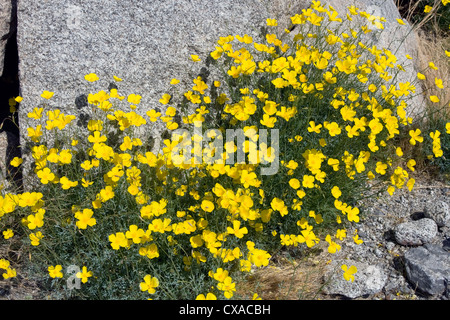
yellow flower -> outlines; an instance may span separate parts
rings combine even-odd
[[[171,231],[172,230],[172,226],[170,225],[171,221],[171,219],[167,218],[163,219],[165,220],[157,219],[152,220],[152,223],[147,228],[153,232],[156,232],[163,233],[167,231]]]
[[[224,291],[224,296],[228,299],[229,299],[233,296],[233,292],[236,291],[235,284],[236,283],[232,282],[232,278],[230,277],[226,277],[223,282],[218,283],[217,287],[219,290]]]
[[[316,214],[315,211],[311,211],[313,210],[309,211],[309,217],[310,217],[314,218],[316,223],[319,224],[323,222],[323,219],[321,214]]]
[[[145,235],[145,231],[144,230],[139,228],[139,230],[137,225],[132,225],[129,227],[129,231],[126,232],[126,238],[130,239],[135,243],[139,243],[141,242],[141,238]]]
[[[331,236],[329,235],[327,235],[325,239],[325,241],[329,243],[328,250],[329,253],[335,253],[341,249],[340,245],[339,245],[335,242],[331,240]]]
[[[397,22],[401,25],[405,25],[405,22],[401,19],[396,19]]]
[[[40,241],[43,237],[42,232],[38,231],[38,232],[29,234],[29,237],[31,241],[31,245],[36,246],[38,246],[40,242]]]
[[[171,96],[169,94],[165,93],[159,101],[161,103],[165,105],[166,104],[168,104],[171,98]]]
[[[173,107],[168,107],[165,113],[167,115],[165,116],[174,117],[176,114],[176,109]]]
[[[72,188],[70,187],[74,187],[78,185],[78,181],[70,181],[67,177],[63,176],[64,177],[61,177],[60,181],[59,181],[62,186],[62,189],[66,190]]]
[[[146,291],[150,294],[154,294],[156,292],[155,287],[156,289],[159,285],[159,281],[156,277],[152,277],[152,276],[147,274],[144,278],[144,282],[141,282],[139,287],[141,291]]]
[[[438,70],[438,69],[433,62],[429,62],[429,64],[428,64],[430,68],[434,70]]]
[[[276,117],[270,117],[266,112],[263,116],[263,119],[260,120],[260,123],[265,126],[269,128],[273,128],[277,119]]]
[[[84,209],[82,213],[79,211],[75,213],[75,218],[79,220],[76,223],[77,227],[81,229],[86,229],[88,225],[89,226],[93,226],[96,225],[96,219],[92,217],[94,212],[90,209]]]
[[[233,228],[229,227],[227,227],[227,230],[228,234],[233,234],[238,238],[240,239],[241,238],[246,234],[248,233],[248,229],[246,227],[240,228],[241,221],[235,220],[233,222]]]
[[[428,13],[434,8],[432,6],[426,5],[425,4],[424,13]]]
[[[310,121],[309,124],[310,126],[308,128],[308,132],[311,132],[320,133],[320,129],[322,128],[322,124],[320,124],[316,125],[314,121]]]
[[[345,210],[347,213],[347,217],[349,221],[359,222],[359,218],[358,213],[359,215],[359,209],[357,207],[351,208],[352,207],[347,207],[347,209]]]
[[[302,186],[306,188],[312,188],[314,187],[314,183],[315,179],[314,176],[308,175],[304,175],[303,177]]]
[[[294,189],[298,189],[300,186],[300,181],[298,179],[294,178],[293,178],[289,180],[289,185]]]
[[[324,123],[325,128],[329,131],[329,135],[333,137],[334,136],[339,135],[341,133],[341,129],[337,123],[335,122],[333,122],[325,125]]]
[[[12,230],[10,229],[8,229],[2,232],[2,233],[5,239],[8,239],[14,236],[14,234]]]
[[[108,239],[109,239],[111,247],[115,250],[117,250],[121,247],[127,247],[128,245],[128,241],[124,233],[120,232],[117,232],[119,233],[109,235]]]
[[[129,96],[128,94],[127,100],[128,102],[136,105],[140,103],[142,97],[140,95],[134,94],[130,94]]]
[[[354,266],[353,265],[349,267],[345,264],[341,266],[341,268],[344,272],[343,276],[346,281],[351,281],[353,282],[355,278],[354,275],[357,271],[357,268]]]
[[[283,216],[287,214],[288,212],[287,206],[285,204],[283,200],[275,197],[275,198],[272,199],[271,204],[271,208],[275,211],[276,211],[280,212],[281,216]]]
[[[42,129],[42,125],[37,125],[36,129],[29,127],[31,128],[27,128],[28,136],[29,137],[30,137],[33,142],[38,143],[43,133],[41,130]]]
[[[342,193],[339,188],[338,186],[334,186],[331,190],[331,192],[334,198],[338,199],[342,194]]]
[[[436,78],[435,79],[435,83],[438,88],[443,89],[444,87],[443,88],[443,83],[442,79]]]
[[[42,98],[46,99],[50,99],[54,94],[54,92],[50,92],[46,90],[41,94],[41,96]]]
[[[63,277],[63,273],[61,272],[62,268],[62,266],[61,265],[58,265],[54,266],[49,266],[48,268],[49,276],[52,278],[61,278]]]
[[[107,139],[107,137],[101,135],[100,131],[94,131],[93,134],[88,136],[88,141],[91,143],[98,143],[105,142]]]
[[[44,216],[44,211],[39,211],[34,215],[30,214],[27,218],[27,226],[30,230],[34,230],[35,228],[39,228],[43,226],[44,222],[43,220]]]
[[[55,178],[55,176],[48,167],[46,167],[41,170],[37,171],[37,175],[40,179],[42,184],[46,184],[49,182],[54,180]]]
[[[85,189],[86,188],[93,184],[95,182],[86,180],[83,178],[82,179],[82,185]]]
[[[342,241],[347,236],[346,231],[345,229],[338,229],[336,232],[336,238],[337,238]]]
[[[100,79],[99,78],[95,73],[90,73],[86,75],[85,74],[85,78],[84,76],[85,80],[86,80],[90,82],[94,82]]]
[[[202,94],[204,94],[204,89],[205,91],[208,87],[206,83],[202,80],[201,76],[198,76],[197,78],[193,80],[195,86],[193,86],[192,90],[196,91]]]
[[[99,194],[102,202],[105,202],[113,198],[115,194],[112,187],[111,186],[107,186],[99,192],[101,193]]]
[[[376,164],[376,168],[375,171],[380,174],[383,175],[386,173],[386,168],[387,170],[388,165],[381,162],[377,162]]]
[[[21,166],[19,165],[23,163],[23,159],[18,157],[14,157],[13,160],[11,160],[10,164],[15,167]]]
[[[429,97],[431,102],[436,103],[437,103],[441,100],[435,95],[433,95]]]
[[[192,60],[192,61],[197,62],[201,61],[201,60],[198,55],[192,55],[190,56]]]
[[[83,266],[82,269],[82,271],[77,273],[76,276],[76,277],[81,279],[82,283],[86,283],[88,280],[88,278],[93,276],[93,272],[91,271],[87,271],[87,267],[85,266]]]
[[[118,77],[114,75],[113,76],[113,77],[115,81],[119,82],[123,81],[123,79]]]
[[[409,141],[411,145],[416,145],[416,141],[419,142],[423,142],[423,137],[420,136],[421,132],[420,128],[415,130],[411,130],[410,129],[409,134],[411,137],[410,141]]]
[[[7,268],[6,267],[6,272],[2,274],[2,275],[5,280],[9,278],[16,277],[17,274],[15,269]]]
[[[156,122],[159,116],[160,118],[161,114],[161,113],[156,111],[153,109],[146,112],[146,113],[148,117],[149,117],[151,122]]]
[[[43,108],[34,108],[32,112],[31,112],[26,115],[30,118],[32,118],[37,120],[41,118],[43,113]]]
[[[207,212],[212,212],[214,209],[214,203],[208,200],[203,200],[201,206],[202,209]]]
[[[204,294],[199,294],[196,298],[196,300],[217,300],[217,297],[212,293],[207,293],[206,298]]]
[[[276,19],[272,19],[268,18],[266,21],[267,26],[277,26],[278,24]]]
[[[414,159],[410,159],[407,163],[407,167],[412,171],[415,171],[414,166],[416,165],[416,161]]]

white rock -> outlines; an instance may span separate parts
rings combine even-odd
[[[413,246],[422,245],[431,242],[437,233],[437,226],[435,221],[428,218],[424,218],[419,220],[402,223],[398,225],[394,228],[394,233],[395,239],[397,243],[406,246]]]
[[[324,288],[324,293],[332,295],[341,295],[352,299],[368,295],[373,295],[379,293],[385,285],[388,277],[381,267],[351,260],[342,260],[338,261],[335,261],[327,274],[328,281]],[[343,276],[344,271],[340,268],[344,264],[349,267],[353,265],[357,268],[357,272],[354,275],[355,279],[353,282],[345,280]]]
[[[3,72],[5,48],[7,40],[7,36],[10,31],[11,13],[12,8],[12,4],[11,0],[0,0],[0,77]]]
[[[426,217],[434,220],[436,223],[438,227],[449,226],[450,228],[450,206],[445,202],[441,200],[439,201],[428,201],[425,206],[424,211]]]

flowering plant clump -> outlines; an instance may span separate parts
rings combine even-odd
[[[411,147],[423,144],[425,135],[406,112],[417,82],[395,83],[395,75],[403,70],[392,51],[361,41],[365,34],[383,32],[383,18],[373,16],[352,6],[344,19],[331,7],[326,8],[314,0],[312,7],[290,18],[295,30],[276,34],[277,20],[267,19],[267,32],[259,39],[243,35],[221,37],[210,55],[211,65],[223,71],[223,78],[210,80],[200,76],[194,78],[188,91],[176,97],[177,78],[170,81],[171,89],[161,96],[160,106],[149,107],[140,105],[141,96],[114,89],[88,94],[88,101],[92,109],[92,116],[81,133],[76,124],[76,117],[49,107],[53,93],[45,91],[41,97],[49,102],[29,113],[32,124],[28,129],[34,173],[39,184],[36,189],[18,194],[7,193],[0,197],[0,216],[20,216],[36,272],[43,272],[61,292],[86,298],[218,299],[235,297],[237,280],[253,269],[268,266],[273,252],[281,247],[312,248],[324,239],[330,254],[340,251],[342,241],[363,242],[356,234],[346,232],[348,225],[360,222],[362,213],[356,204],[375,183],[384,185],[383,190],[391,194],[402,187],[413,188],[415,160],[406,156],[399,144],[406,136]],[[146,126],[152,127],[158,123],[166,129],[159,147],[147,136],[140,134]],[[443,156],[438,131],[432,131],[433,157]],[[344,266],[343,278],[351,281],[358,276],[355,266]],[[367,21],[358,29],[345,28],[345,21],[359,18]],[[84,78],[90,82],[99,80],[93,72]],[[71,266],[77,266],[79,271],[69,274],[65,271]],[[192,56],[193,63],[201,63],[201,57]],[[79,281],[76,291],[70,283]],[[13,164],[22,165],[17,158]]]

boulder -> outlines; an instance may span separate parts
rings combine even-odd
[[[50,104],[65,113],[77,114],[87,112],[86,107],[76,103],[86,94],[106,90],[113,82],[121,94],[138,94],[143,97],[136,111],[141,114],[152,108],[163,107],[158,101],[169,88],[171,78],[181,79],[183,88],[192,88],[192,79],[198,75],[206,60],[220,36],[235,34],[255,36],[271,15],[266,6],[269,1],[248,0],[174,1],[141,1],[97,0],[72,3],[65,1],[24,0],[19,2],[18,13],[18,43],[20,59],[20,79],[23,99],[20,112],[23,125],[27,123],[26,114],[44,101],[39,95],[45,90],[56,92]],[[90,72],[98,74],[100,80],[94,83],[85,82],[84,76]],[[196,63],[191,60],[191,55],[197,55],[202,61]],[[124,82],[114,82],[113,75],[122,78]]]
[[[10,26],[12,14],[12,0],[0,0],[0,76],[2,75],[4,66],[5,49],[7,41],[9,37],[10,33]]]
[[[338,261],[334,261],[326,274],[326,283],[323,289],[324,293],[330,295],[341,295],[351,299],[378,294],[384,287],[388,278],[384,270],[379,266],[351,260],[340,260]],[[354,281],[347,281],[343,276],[344,271],[340,267],[344,264],[349,267],[353,265],[357,268],[357,272],[354,275]]]
[[[413,248],[405,253],[404,258],[407,277],[413,287],[426,294],[431,295],[437,295],[448,294],[450,287],[449,283],[450,275],[450,252],[445,251],[440,246],[428,244],[421,247]]]
[[[424,211],[425,217],[432,219],[435,221],[438,227],[442,227],[446,226],[450,227],[450,207],[445,201],[439,200],[441,201],[428,201],[425,206]]]
[[[436,224],[434,220],[427,218],[423,218],[415,221],[411,221],[399,224],[394,228],[394,236],[397,243],[406,246],[416,246],[431,242],[437,234],[438,229]]]
[[[333,262],[333,266],[331,266],[326,274],[326,284],[323,290],[325,294],[334,295],[341,295],[351,299],[378,294],[384,287],[388,278],[382,267],[352,260],[340,260]],[[344,264],[349,267],[353,264],[357,269],[356,275],[354,273],[355,281],[346,281],[343,276],[344,271],[340,267]]]

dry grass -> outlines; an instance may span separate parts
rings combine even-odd
[[[237,284],[237,295],[245,299],[249,299],[253,298],[249,294],[257,293],[263,300],[308,300],[329,299],[321,291],[326,282],[327,273],[326,269],[331,257],[323,248],[324,243],[319,243],[319,245],[305,254],[293,254],[294,258],[285,252],[274,255],[270,262],[269,266],[255,270],[252,274],[245,279]]]
[[[441,8],[442,4],[441,0],[434,0],[433,4],[431,5],[428,0],[422,0],[408,1],[396,0],[396,4],[399,9],[403,14],[407,21],[412,21],[413,15],[421,5],[428,4],[432,6],[432,10],[418,23],[414,26],[416,30],[422,29],[424,25],[435,22],[436,16],[436,12]]]
[[[428,96],[433,95],[440,96],[440,100],[445,104],[445,108],[437,111],[449,113],[449,108],[448,101],[450,101],[450,59],[445,55],[445,50],[450,50],[450,37],[444,38],[445,37],[430,34],[426,34],[422,31],[418,31],[419,38],[419,58],[417,62],[418,68],[426,77],[422,84],[424,91]],[[444,89],[439,89],[435,84],[435,78],[443,79]],[[433,62],[438,69],[434,70],[428,66],[428,62]]]

